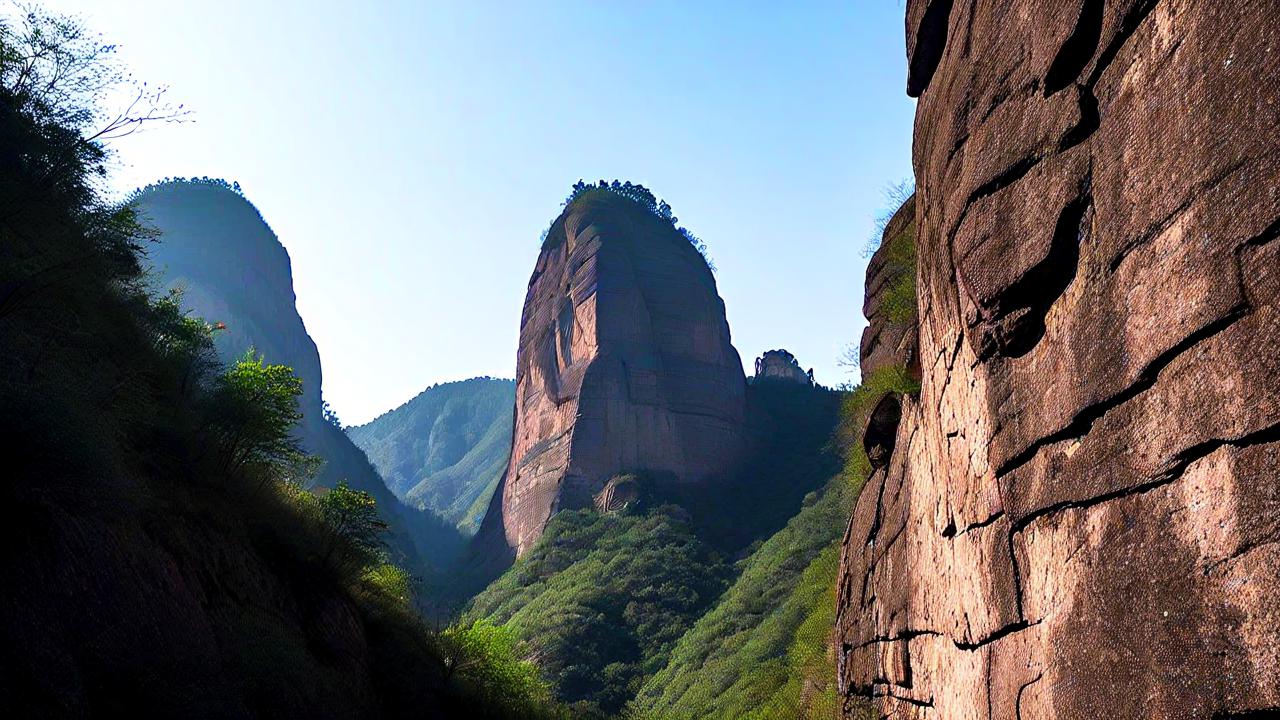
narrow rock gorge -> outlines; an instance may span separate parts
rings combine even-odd
[[[884,716],[927,718],[1257,718],[1280,707],[1280,506],[1280,321],[1280,134],[1280,8],[1274,0],[1073,0],[1061,3],[910,0],[907,8],[908,92],[918,98],[914,147],[918,315],[899,339],[879,316],[863,343],[864,370],[888,363],[919,366],[920,392],[883,398],[867,423],[866,442],[873,469],[845,536],[838,586],[838,666],[844,697],[872,694]],[[868,279],[868,306],[881,290],[874,261]]]
[[[635,201],[601,188],[575,197],[550,227],[530,281],[522,316],[516,373],[516,404],[511,459],[479,533],[489,547],[504,545],[508,553],[523,554],[540,537],[551,515],[559,510],[590,507],[612,477],[636,470],[692,482],[726,474],[740,461],[745,439],[745,378],[710,267],[688,239],[667,220]]]

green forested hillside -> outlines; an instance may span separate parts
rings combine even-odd
[[[346,428],[347,434],[366,453],[394,493],[412,507],[432,510],[470,535],[475,532],[509,458],[513,419],[514,381],[484,377],[432,386],[397,408],[363,425]]]
[[[664,663],[673,644],[722,591],[729,572],[719,554],[695,535],[683,511],[671,505],[633,514],[601,514],[589,509],[557,514],[534,549],[474,600],[463,621],[485,620],[506,625],[528,644],[530,652],[562,700],[585,703],[611,714],[621,709],[647,675]]]
[[[639,716],[659,718],[803,718],[799,688],[806,681],[820,681],[831,664],[826,656],[827,636],[833,625],[835,576],[839,539],[858,490],[858,484],[838,475],[822,490],[807,497],[800,513],[742,562],[738,576],[721,598],[676,644],[666,665],[649,678],[639,691],[634,707]],[[826,686],[815,688],[804,709],[832,709],[834,674],[832,667]],[[811,717],[834,717],[832,711]]]
[[[267,362],[291,366],[304,383],[299,405],[303,417],[297,429],[304,448],[324,461],[314,479],[317,486],[332,487],[342,480],[373,495],[392,524],[398,540],[396,546],[413,566],[441,568],[449,563],[463,544],[454,528],[431,513],[417,511],[399,503],[365,456],[326,413],[321,394],[323,378],[319,353],[296,309],[289,255],[255,207],[232,184],[212,179],[177,179],[152,184],[133,195],[132,202],[142,220],[159,234],[146,248],[151,283],[157,290],[180,289],[183,309],[219,324],[212,336],[219,355],[224,361],[241,356],[250,347],[261,353]]]

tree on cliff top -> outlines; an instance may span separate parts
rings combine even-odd
[[[580,179],[572,188],[570,193],[562,203],[562,207],[566,208],[581,196],[592,191],[605,191],[632,201],[654,215],[666,221],[690,242],[703,258],[713,272],[716,268],[710,257],[705,243],[685,227],[678,225],[679,219],[673,213],[672,206],[664,200],[658,198],[645,186],[627,181],[623,182],[616,179],[611,182],[602,179],[596,183],[587,183]],[[542,240],[547,240],[545,231]]]

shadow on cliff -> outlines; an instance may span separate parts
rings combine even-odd
[[[749,444],[747,455],[736,473],[693,484],[654,478],[654,498],[681,506],[690,513],[692,525],[702,539],[733,558],[744,554],[751,546],[778,531],[799,510],[806,495],[819,489],[840,470],[841,462],[829,442],[838,417],[841,394],[828,389],[790,382],[756,380],[747,386]]]

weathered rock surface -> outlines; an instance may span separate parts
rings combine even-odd
[[[509,466],[479,535],[490,544],[500,532],[506,547],[520,555],[533,545],[556,510],[591,506],[610,477],[634,471],[668,474],[690,483],[729,472],[739,461],[744,443],[745,383],[740,357],[731,343],[724,307],[706,260],[670,224],[633,202],[605,191],[590,191],[572,202],[551,227],[530,282],[523,313],[517,361],[515,427]]]
[[[909,91],[919,95],[914,153],[917,186],[920,394],[886,400],[899,406],[868,434],[896,433],[860,497],[845,539],[838,590],[839,672],[843,693],[872,693],[886,716],[925,718],[1256,718],[1280,708],[1280,309],[1280,6],[1273,0],[1072,0],[1066,3],[911,0],[908,5]]]
[[[776,381],[797,383],[808,385],[813,384],[812,371],[806,372],[800,365],[794,355],[784,349],[768,350],[755,360],[753,382],[766,381]]]

